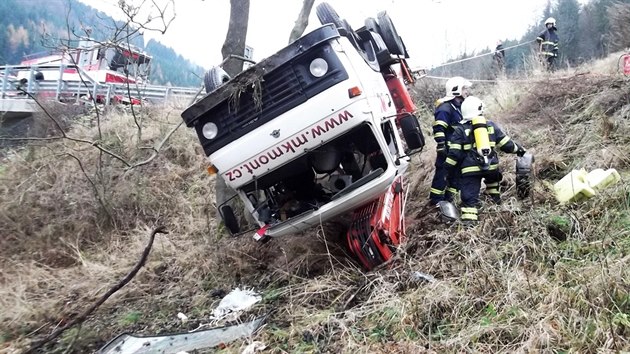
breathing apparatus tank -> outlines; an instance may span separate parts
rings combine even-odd
[[[485,170],[489,169],[490,165],[489,158],[491,152],[491,148],[489,139],[488,128],[486,119],[482,116],[478,116],[473,118],[472,117],[472,122],[473,130],[477,152],[483,159],[482,169]]]
[[[463,101],[461,108],[462,112],[463,122],[471,121],[472,125],[474,138],[476,147],[476,151],[482,160],[482,169],[485,170],[489,169],[490,165],[490,155],[492,151],[489,138],[487,121],[483,115],[484,106],[482,101],[476,97],[470,96]]]

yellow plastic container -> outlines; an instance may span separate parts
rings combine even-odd
[[[587,179],[588,173],[583,169],[579,170],[573,170],[554,185],[554,190],[558,201],[562,203],[577,201],[593,196],[597,193],[589,184]]]
[[[619,174],[615,169],[602,170],[604,169],[595,169],[586,175],[586,180],[590,187],[595,190],[598,191],[618,182],[622,179]]]

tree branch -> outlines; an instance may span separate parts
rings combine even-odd
[[[72,141],[82,143],[89,144],[95,147],[100,150],[104,153],[120,161],[128,167],[132,165],[120,156],[110,151],[103,147],[96,141],[92,141],[84,139],[76,138],[68,136],[60,124],[45,108],[32,94],[20,88],[18,90],[29,96],[42,110],[47,117],[52,120],[54,124],[59,131],[62,135],[62,138]],[[30,140],[28,139],[19,139],[22,140]]]
[[[80,315],[73,320],[62,327],[56,330],[45,338],[32,345],[24,354],[34,353],[38,349],[55,339],[68,329],[78,324],[82,324],[92,312],[105,302],[108,298],[131,281],[146,262],[152,247],[156,233],[168,234],[164,226],[157,226],[151,233],[148,243],[143,251],[139,260],[131,271],[92,305],[88,308]]]
[[[139,167],[145,165],[149,163],[158,156],[159,153],[164,145],[170,138],[175,132],[175,131],[179,129],[183,123],[183,119],[179,124],[172,129],[171,130],[160,142],[156,147],[153,147],[154,152],[153,153],[149,158],[145,160],[128,167],[127,170],[128,171],[137,167]]]
[[[99,190],[93,180],[89,176],[86,171],[81,160],[73,154],[69,153],[64,154],[76,160],[81,170],[85,177],[92,187],[96,198],[101,205],[107,215],[112,222],[114,219],[106,203],[104,198],[101,194]]]

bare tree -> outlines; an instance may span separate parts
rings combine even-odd
[[[228,31],[222,49],[222,55],[225,61],[223,68],[231,77],[235,76],[242,71],[243,65],[243,61],[229,56],[234,55],[243,56],[245,49],[245,44],[247,33],[250,4],[250,0],[230,0],[230,17]],[[217,177],[215,181],[216,205],[220,205],[228,200],[230,196],[234,194],[226,184],[222,178]]]
[[[231,55],[243,56],[245,49],[245,43],[247,34],[249,14],[250,4],[250,0],[230,0],[230,19],[226,38],[222,47],[222,55],[224,59],[228,58]],[[243,65],[243,61],[233,58],[229,58],[222,68],[231,76],[235,76],[242,71]]]
[[[289,40],[289,44],[301,37],[304,31],[308,25],[308,20],[315,0],[304,0],[301,10],[290,34]]]

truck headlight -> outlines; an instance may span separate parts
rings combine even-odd
[[[218,128],[215,123],[211,122],[207,122],[209,123],[204,124],[202,128],[202,133],[205,138],[210,140],[215,138],[217,136],[218,132]]]
[[[318,78],[323,76],[327,73],[328,69],[328,64],[325,59],[319,58],[315,58],[310,64],[309,68],[310,72],[314,77],[318,77]]]

